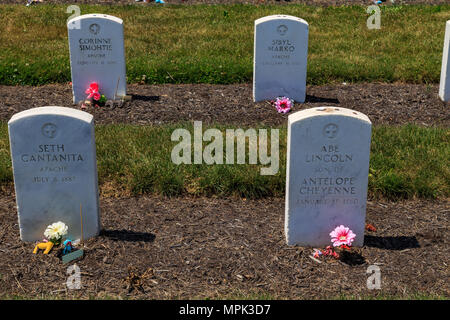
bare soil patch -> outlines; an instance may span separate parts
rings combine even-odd
[[[220,85],[201,84],[161,85],[145,85],[133,84],[128,86],[128,94],[134,98],[120,107],[91,108],[86,111],[94,115],[97,124],[128,123],[143,125],[173,123],[196,120],[211,123],[246,126],[257,125],[281,125],[286,123],[289,114],[279,114],[269,102],[254,103],[252,99],[252,84]],[[450,126],[450,108],[438,98],[438,85],[390,84],[365,83],[367,84],[308,86],[306,102],[302,104],[296,103],[292,112],[311,107],[328,106],[342,107],[357,110],[367,115],[375,125],[383,124],[396,125],[411,123],[427,126],[437,125],[442,126]],[[70,84],[64,85],[48,85],[37,87],[26,86],[14,87],[0,85],[0,121],[8,121],[13,114],[30,108],[54,105],[77,108],[72,103],[72,94]]]
[[[14,195],[13,191],[2,191],[0,202],[0,296],[7,294],[33,297],[57,295],[61,297],[124,297],[154,299],[201,298],[263,293],[279,299],[299,299],[332,298],[342,295],[369,296],[380,294],[406,297],[417,292],[449,296],[449,209],[449,201],[368,202],[367,221],[378,229],[374,232],[366,231],[364,247],[356,249],[362,258],[358,264],[348,264],[332,259],[322,259],[320,264],[310,258],[312,248],[286,246],[284,236],[284,199],[279,198],[258,200],[227,198],[165,198],[157,196],[144,196],[136,198],[101,198],[101,217],[103,228],[100,236],[86,241],[85,258],[77,263],[81,271],[82,288],[78,290],[66,290],[67,268],[57,256],[57,250],[53,250],[48,256],[32,254],[34,244],[20,242]],[[366,269],[375,263],[381,268],[382,290],[368,290]],[[135,279],[130,279],[130,271],[134,273]],[[139,277],[147,271],[146,277]]]

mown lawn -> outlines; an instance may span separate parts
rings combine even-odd
[[[163,83],[238,83],[251,81],[253,64],[253,33],[254,19],[273,14],[288,14],[304,18],[310,25],[307,83],[314,84],[340,82],[379,81],[386,82],[439,83],[445,22],[450,19],[450,5],[436,6],[391,6],[381,7],[381,30],[369,30],[365,24],[369,16],[366,12],[366,7],[359,6],[323,8],[292,4],[288,6],[252,5],[182,6],[80,6],[81,14],[102,13],[116,16],[124,19],[127,69],[128,82]],[[33,7],[0,5],[0,84],[38,85],[48,83],[60,83],[70,81],[70,68],[66,21],[72,13],[66,13],[67,5],[42,5]]]
[[[193,125],[189,122],[176,125],[145,126],[131,125],[104,125],[96,127],[97,159],[100,185],[103,195],[139,194],[152,193],[174,196],[186,194],[211,196],[216,195],[223,196],[236,195],[241,197],[256,198],[271,196],[284,196],[285,188],[286,156],[286,126],[279,127],[279,172],[274,175],[260,175],[260,168],[270,165],[250,164],[247,153],[245,164],[236,164],[236,151],[234,164],[194,164],[194,145],[192,139],[191,152],[192,164],[173,164],[171,157],[172,149],[180,142],[171,140],[172,132],[178,128],[187,128],[193,137]],[[450,129],[434,127],[428,128],[410,125],[395,127],[383,126],[373,127],[371,150],[369,185],[370,196],[394,199],[449,197],[450,193]],[[0,127],[0,185],[10,185],[13,181],[7,127],[4,122]],[[211,126],[217,128],[224,134],[229,127],[221,126]],[[224,162],[226,153],[226,141],[224,137]],[[210,143],[203,142],[203,149]],[[203,132],[210,127],[204,126]],[[245,148],[248,154],[248,142]]]

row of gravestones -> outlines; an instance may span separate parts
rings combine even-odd
[[[322,107],[298,112],[288,117],[288,137],[285,216],[285,233],[288,244],[319,246],[329,244],[329,230],[341,224],[348,226],[358,235],[364,234],[371,133],[371,122],[364,114],[344,108]],[[90,114],[70,108],[54,107],[42,107],[28,110],[14,115],[8,124],[21,238],[25,241],[33,241],[41,239],[45,227],[56,221],[64,221],[69,227],[69,237],[73,239],[88,238],[97,235],[100,229],[98,187],[93,118]],[[270,16],[255,21],[254,100],[269,99],[282,94],[299,101],[305,100],[308,24],[299,18],[284,16]],[[69,29],[74,100],[82,100],[85,95],[84,91],[90,82],[96,81],[102,84],[103,93],[117,97],[125,94],[126,87],[122,21],[114,17],[93,14],[75,18],[68,25],[80,19],[80,28]],[[447,24],[444,58],[448,58],[450,35],[450,20]],[[354,245],[362,245],[364,237],[360,236],[355,239]],[[275,70],[283,70],[283,76],[274,79]],[[450,85],[445,75],[441,81],[441,87]],[[443,89],[440,96],[445,98],[448,90]],[[82,208],[82,220],[77,208]],[[448,75],[448,64],[443,65]]]
[[[324,107],[303,110],[288,116],[288,132],[285,231],[288,244],[319,246],[329,244],[329,232],[340,224],[348,225],[358,236],[354,245],[362,245],[363,241],[369,164],[371,129],[371,122],[364,114],[344,108]],[[99,234],[100,227],[96,152],[93,116],[85,112],[71,108],[59,107],[42,107],[27,110],[14,115],[8,123],[13,170],[21,239],[25,241],[35,241],[41,239],[45,228],[53,222],[62,221],[69,226],[69,239],[89,238]]]
[[[116,17],[100,14],[88,14],[71,19],[68,23],[68,32],[74,104],[86,98],[85,92],[91,82],[97,82],[100,86],[100,92],[105,95],[107,99],[115,100],[126,95],[126,72],[123,21]],[[254,100],[259,101],[280,96],[287,96],[298,102],[304,102],[306,90],[306,69],[307,59],[308,25],[304,20],[290,16],[269,16],[255,21],[254,90]]]
[[[296,17],[283,15],[274,15],[261,18],[255,21],[253,92],[254,101],[260,101],[274,98],[280,96],[286,96],[300,103],[305,102],[308,41],[308,23],[302,19]],[[126,71],[124,41],[123,21],[116,17],[99,14],[90,14],[77,17],[68,22],[68,31],[74,104],[86,98],[85,92],[91,82],[99,83],[101,93],[105,95],[107,99],[115,100],[126,95]],[[450,101],[450,65],[449,61],[450,25],[450,19],[446,26],[439,95],[443,101]]]

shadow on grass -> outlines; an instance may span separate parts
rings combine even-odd
[[[140,95],[132,94],[132,100],[149,101],[158,101],[160,100],[160,96],[150,96]]]
[[[305,103],[329,103],[338,104],[340,103],[338,99],[334,98],[328,98],[318,97],[306,94]]]
[[[378,248],[390,250],[402,250],[412,248],[420,248],[419,242],[417,240],[415,236],[408,236],[390,237],[386,237],[366,235],[364,238],[364,244],[365,246]]]
[[[124,230],[102,230],[100,234],[100,236],[104,236],[114,241],[122,241],[137,242],[141,241],[146,242],[153,242],[155,238],[155,235],[150,233],[137,232],[126,230],[122,229]]]

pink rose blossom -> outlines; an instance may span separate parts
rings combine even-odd
[[[101,95],[97,92],[93,94],[93,98],[96,102],[97,101],[100,99]]]
[[[354,240],[356,236],[349,228],[342,225],[341,225],[337,227],[330,233],[331,238],[331,242],[333,242],[333,246],[335,247],[343,245],[351,246],[351,245]]]
[[[290,111],[292,107],[293,103],[294,102],[290,99],[286,97],[278,97],[275,102],[275,106],[278,112],[281,113],[286,113]]]

